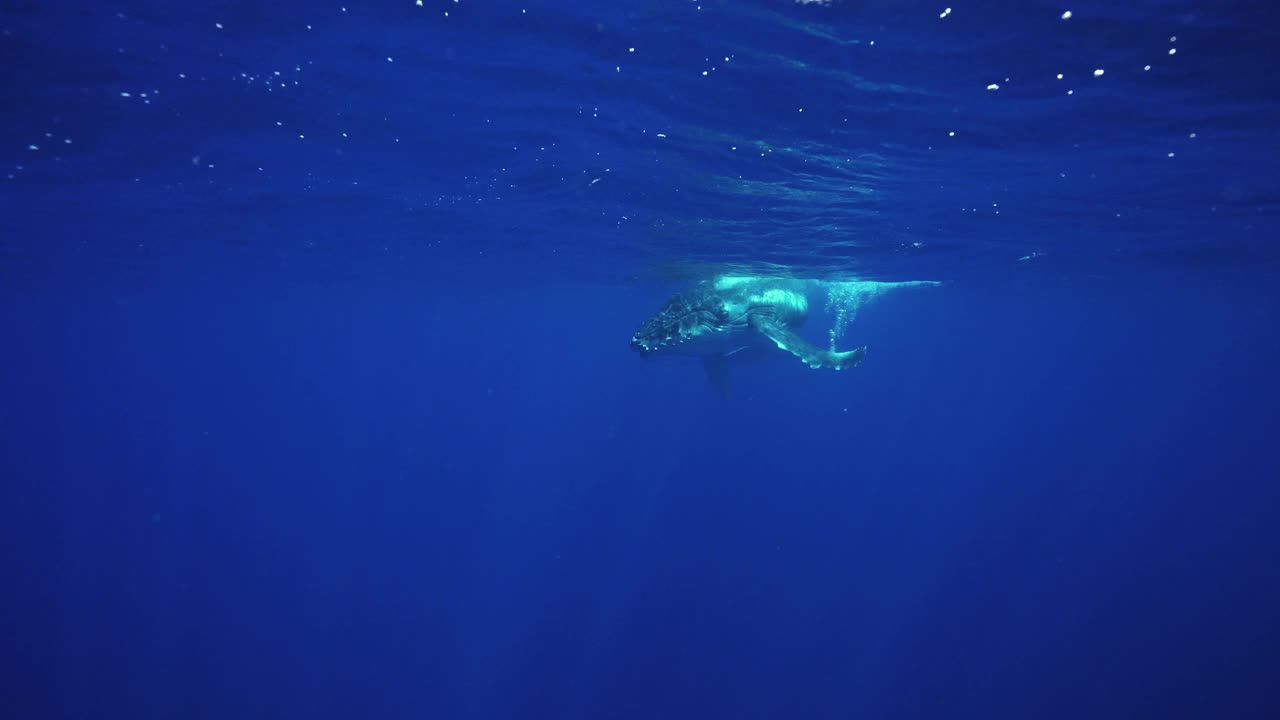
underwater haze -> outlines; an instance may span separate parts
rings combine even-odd
[[[1280,10],[1267,2],[962,0],[932,4],[891,0],[339,0],[320,2],[7,0],[0,10],[0,438],[0,718],[28,719],[421,718],[455,719],[842,718],[1276,718],[1280,708]]]

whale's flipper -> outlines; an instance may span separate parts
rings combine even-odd
[[[702,360],[708,379],[722,398],[729,398],[732,390],[728,368],[728,355],[704,355]]]
[[[865,358],[866,348],[862,347],[851,351],[841,352],[823,350],[815,347],[789,329],[767,318],[752,319],[753,327],[772,341],[777,347],[794,355],[812,368],[828,368],[839,370],[855,367]]]

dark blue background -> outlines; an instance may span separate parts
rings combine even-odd
[[[227,3],[119,8],[31,2],[0,13],[7,93],[0,241],[0,559],[4,637],[0,705],[6,717],[586,717],[1274,717],[1280,660],[1277,413],[1276,90],[1267,11],[1246,4],[1077,6],[1067,37],[1056,5],[984,2],[939,21],[940,8],[904,4],[656,3],[554,7],[468,2],[350,4],[349,9]],[[717,398],[695,362],[642,362],[625,349],[633,328],[670,293],[709,271],[766,263],[801,274],[942,280],[943,286],[890,292],[861,310],[847,337],[870,351],[855,372],[816,373],[781,355],[737,369],[734,398]],[[294,89],[269,93],[239,76],[310,62]],[[717,85],[701,85],[702,58],[729,52],[748,68]],[[1109,69],[1065,100],[1052,72]],[[778,148],[763,161],[724,149],[742,138]],[[1183,64],[1167,66],[1172,33]]]

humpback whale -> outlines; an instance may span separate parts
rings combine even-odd
[[[807,319],[809,308],[805,281],[760,277],[723,277],[671,297],[658,311],[642,323],[632,336],[630,346],[643,357],[667,355],[682,355],[700,357],[710,379],[723,392],[727,392],[727,362],[730,357],[753,348],[776,348],[794,356],[810,367],[840,370],[855,367],[865,358],[866,347],[843,351],[819,349],[801,337],[797,332]]]

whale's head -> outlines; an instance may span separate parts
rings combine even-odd
[[[708,352],[731,331],[745,326],[745,318],[735,319],[720,297],[714,292],[697,290],[677,295],[668,300],[660,310],[642,323],[632,336],[630,347],[644,357],[655,355],[698,355]]]

